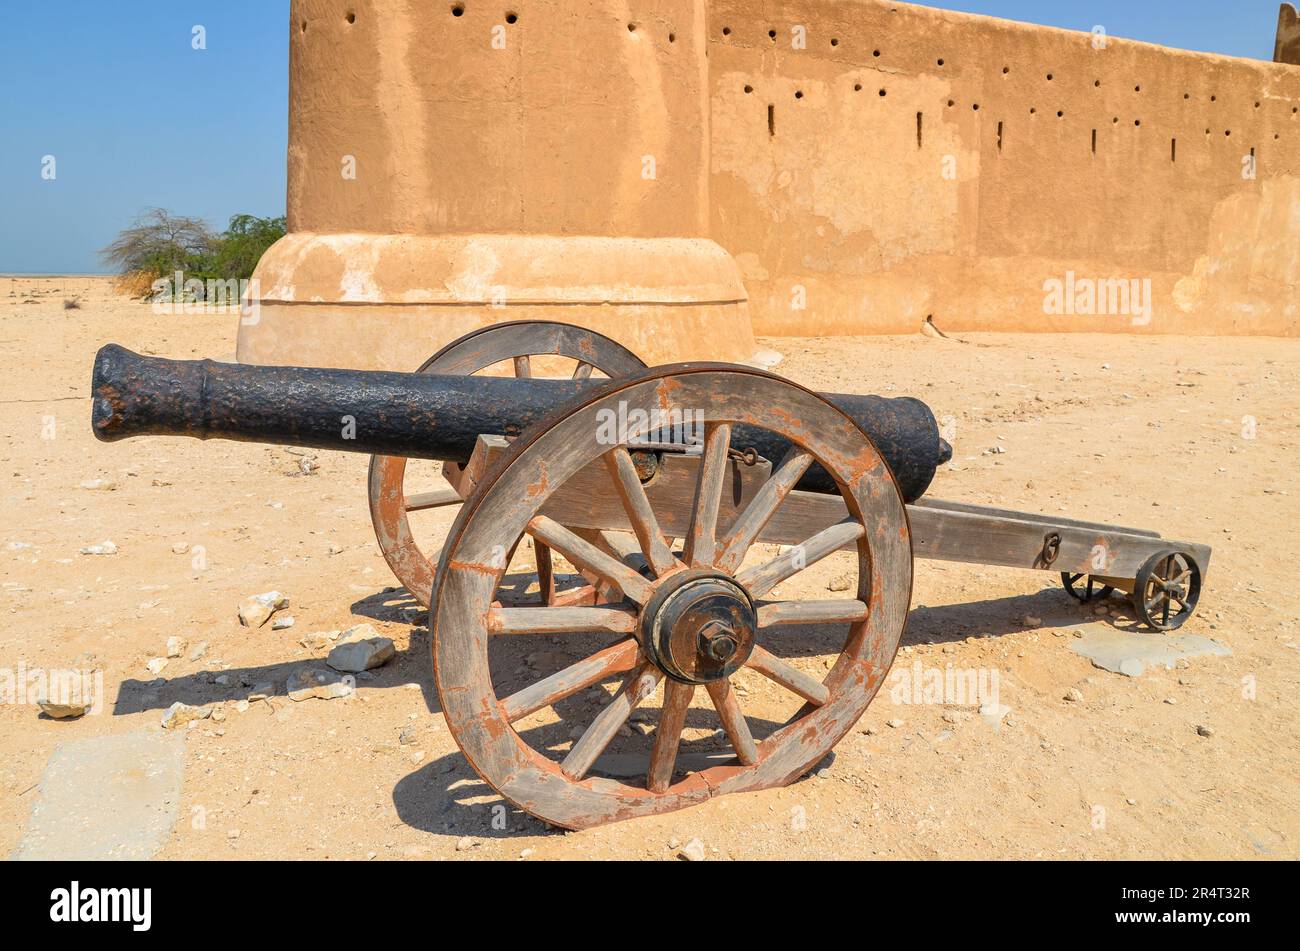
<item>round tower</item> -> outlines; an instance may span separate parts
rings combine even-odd
[[[291,13],[287,236],[268,251],[257,268],[253,297],[258,306],[240,325],[237,356],[242,362],[413,369],[442,344],[485,324],[534,317],[580,324],[616,338],[651,363],[693,359],[745,361],[756,351],[738,266],[727,252],[707,237],[709,120],[705,0],[292,0]]]

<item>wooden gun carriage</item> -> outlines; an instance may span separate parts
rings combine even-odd
[[[914,557],[1059,572],[1070,595],[1086,601],[1118,589],[1131,593],[1137,617],[1158,632],[1180,626],[1196,607],[1209,547],[1163,539],[1155,532],[923,498],[936,469],[951,455],[928,408],[917,400],[818,394],[769,373],[730,364],[681,364],[649,369],[628,349],[592,331],[558,323],[526,321],[488,327],[451,343],[412,374],[240,366],[143,358],[110,344],[95,360],[93,426],[101,440],[147,433],[226,438],[375,453],[369,471],[370,510],[381,550],[398,579],[429,611],[435,682],[448,727],[473,768],[506,799],[551,824],[574,829],[685,807],[716,795],[788,785],[816,765],[858,721],[889,672],[908,616]],[[498,695],[490,645],[499,637],[588,635],[600,646],[588,656],[506,695]],[[619,688],[565,750],[531,744],[528,718],[614,678]],[[767,678],[803,702],[789,721],[756,740],[730,678],[743,667]],[[602,770],[602,752],[662,683],[661,709],[638,778]],[[681,736],[698,687],[714,706],[732,752],[694,770],[678,760]],[[836,551],[848,552],[857,570],[843,598],[807,601],[780,594],[778,586]],[[782,655],[782,632],[799,625],[828,625],[844,633],[837,658],[820,677]],[[461,507],[439,555],[430,556],[416,541],[407,514],[449,505]],[[441,459],[451,489],[407,494],[407,457]],[[534,366],[576,363],[569,380],[536,379]],[[533,558],[520,585],[517,549],[530,537]],[[515,378],[471,376],[502,365],[513,367]]]

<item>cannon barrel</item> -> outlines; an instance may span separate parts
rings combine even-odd
[[[459,462],[467,462],[480,434],[517,435],[603,381],[498,378],[334,369],[250,366],[202,360],[178,361],[141,356],[111,343],[97,353],[92,380],[92,424],[96,437],[107,442],[138,435],[184,435]],[[923,495],[939,465],[951,458],[951,448],[940,437],[935,419],[927,404],[912,398],[822,394],[861,425],[887,459],[907,502]],[[777,462],[789,444],[765,430],[737,426],[732,442]],[[814,465],[799,486],[807,491],[836,491],[825,471]]]

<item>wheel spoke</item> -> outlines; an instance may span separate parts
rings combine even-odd
[[[572,380],[585,380],[590,378],[594,369],[593,365],[579,360],[572,375]]]
[[[562,773],[575,780],[583,778],[637,706],[653,693],[663,675],[654,665],[647,663],[637,667],[625,682],[618,693],[596,717],[588,728],[574,744],[561,765]]]
[[[658,578],[677,566],[677,562],[666,542],[630,454],[624,447],[618,447],[605,455],[605,461],[645,558]]]
[[[545,707],[550,706],[616,673],[622,673],[633,669],[637,666],[638,646],[634,640],[626,640],[603,650],[554,674],[550,675],[511,695],[502,701],[502,708],[509,722],[514,722]]]
[[[647,781],[650,792],[664,792],[670,785],[687,712],[694,694],[693,686],[669,680],[666,685],[664,702],[655,733]]]
[[[541,601],[544,605],[553,605],[556,593],[553,565],[550,549],[543,544],[534,540],[534,550],[539,589],[539,594]]]
[[[763,565],[752,567],[741,572],[737,577],[737,581],[748,589],[753,598],[761,598],[778,584],[844,546],[860,538],[865,532],[864,526],[852,518],[829,527]]]
[[[690,525],[687,536],[684,555],[687,564],[693,567],[712,566],[717,559],[717,523],[719,507],[728,469],[731,426],[726,423],[708,423],[705,429],[705,436]]]
[[[867,604],[859,600],[835,599],[834,600],[773,602],[760,605],[757,612],[757,621],[761,629],[785,624],[802,625],[828,623],[850,623],[864,620],[868,615],[869,609]]]
[[[746,665],[771,680],[793,692],[814,705],[823,706],[829,699],[829,691],[824,684],[759,646],[755,644]]]
[[[531,369],[531,361],[529,355],[521,355],[513,358],[514,370],[516,378],[531,378],[532,374]]]
[[[758,759],[757,749],[734,692],[731,688],[728,680],[720,680],[706,684],[706,689],[719,715],[726,733],[736,753],[738,760],[744,765],[754,765]]]
[[[637,625],[637,616],[634,612],[612,608],[578,607],[534,607],[512,608],[492,608],[488,617],[488,631],[493,634],[518,635],[575,633],[608,633],[627,634],[635,632]]]
[[[725,542],[725,548],[718,565],[720,569],[733,574],[744,560],[745,555],[786,497],[811,465],[813,457],[805,451],[792,447],[776,471],[763,484],[742,513],[736,519]]]
[[[651,595],[651,586],[642,576],[612,556],[606,553],[546,516],[537,516],[528,525],[528,532],[565,557],[577,567],[587,569],[619,589],[625,596],[643,605]]]
[[[405,508],[408,513],[458,504],[462,501],[462,497],[454,489],[445,489],[424,493],[414,494],[405,498]]]

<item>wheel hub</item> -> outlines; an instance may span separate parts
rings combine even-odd
[[[744,665],[752,651],[757,624],[754,605],[745,590],[725,576],[710,572],[688,571],[671,576],[660,586],[642,614],[642,641],[654,662],[670,678],[687,684],[705,684],[726,678]]]

